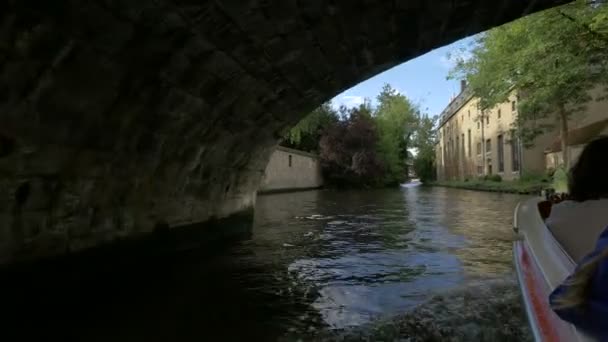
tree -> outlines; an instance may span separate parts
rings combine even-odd
[[[302,132],[309,132],[312,127],[325,127],[319,136],[319,153],[324,174],[328,183],[340,186],[358,186],[373,187],[397,184],[407,178],[407,167],[406,162],[411,156],[412,141],[419,123],[418,109],[404,96],[387,84],[378,95],[378,105],[375,109],[368,100],[354,109],[342,106],[336,111],[329,107],[320,109],[292,130],[291,136],[303,140]],[[317,116],[331,119],[319,121]]]
[[[371,116],[371,109],[365,104],[349,110],[349,114],[326,129],[320,141],[320,154],[321,164],[326,180],[330,183],[340,186],[375,186],[382,185],[384,170],[382,163],[377,154],[376,146],[378,142],[378,135],[375,124]]]
[[[407,169],[408,149],[410,146],[411,135],[415,132],[416,126],[416,115],[417,109],[406,97],[395,90],[389,84],[385,84],[381,92],[377,97],[378,105],[374,114],[374,118],[378,128],[379,139],[378,144],[378,149],[380,156],[384,163],[386,168],[386,182],[390,184],[398,183],[404,180],[407,176]]]
[[[437,141],[436,130],[436,117],[429,118],[427,115],[418,115],[418,123],[416,132],[413,138],[413,146],[416,148],[417,152],[413,165],[415,171],[417,175],[423,183],[435,180],[436,178],[436,167],[435,160],[436,156],[435,151]]]
[[[333,109],[331,102],[326,102],[317,108],[303,119],[286,133],[281,145],[288,147],[311,152],[317,152],[319,148],[319,142],[324,130],[339,120],[338,112]]]
[[[521,95],[518,105],[518,118],[515,129],[526,144],[530,145],[536,136],[557,124],[559,128],[564,162],[568,168],[569,159],[567,146],[568,138],[568,120],[571,115],[583,111],[591,98],[589,91],[599,83],[604,82],[607,69],[606,46],[607,18],[608,6],[601,4],[590,5],[582,0],[572,4],[538,13],[494,29],[480,36],[469,60],[459,59],[449,78],[466,78],[475,95],[479,97],[482,112],[498,104],[506,101],[514,89]]]

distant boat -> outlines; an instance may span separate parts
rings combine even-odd
[[[550,307],[548,301],[549,295],[575,268],[576,264],[557,241],[545,224],[539,209],[539,204],[543,198],[534,198],[519,203],[514,213],[514,229],[520,238],[514,243],[514,261],[517,275],[528,319],[536,341],[571,341],[576,342],[595,341],[572,325],[560,319]]]

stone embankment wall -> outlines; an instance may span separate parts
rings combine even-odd
[[[265,170],[261,187],[259,192],[273,192],[299,190],[318,188],[323,185],[323,180],[321,172],[319,159],[316,155],[279,146],[273,153]]]

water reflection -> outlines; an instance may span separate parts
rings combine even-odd
[[[519,307],[516,286],[510,280],[500,286],[500,302],[496,302],[492,291],[477,291],[478,285],[511,278],[511,213],[520,197],[440,188],[413,187],[402,189],[363,191],[318,191],[262,196],[258,198],[252,239],[228,246],[220,252],[196,251],[144,264],[104,265],[83,265],[79,268],[49,269],[47,273],[26,276],[27,282],[1,282],[4,311],[12,313],[7,326],[15,328],[20,334],[41,333],[46,338],[57,338],[61,340],[164,341],[204,340],[214,338],[225,340],[320,340],[328,329],[363,326],[377,319],[385,319],[404,314],[414,321],[424,318],[425,322],[411,326],[459,325],[463,317],[457,312],[471,312],[469,306],[504,312]],[[442,295],[451,291],[465,291],[446,309]],[[478,320],[477,316],[467,317],[468,324],[494,325],[496,321]],[[515,315],[509,319],[509,326],[524,326],[523,317]],[[45,329],[17,329],[20,322]],[[407,327],[406,335],[414,336],[421,332]],[[428,321],[434,314],[444,318],[436,322]],[[58,307],[67,313],[57,316]],[[475,290],[466,290],[475,283]]]
[[[365,323],[374,318],[390,315],[407,310],[444,290],[463,285],[469,276],[493,277],[510,272],[511,211],[520,197],[421,187],[413,187],[396,191],[343,192],[321,192],[317,201],[322,204],[314,218],[314,226],[323,232],[315,234],[314,251],[295,259],[289,266],[289,270],[298,276],[304,283],[313,284],[320,294],[312,305],[323,315],[325,323],[338,328]],[[309,211],[294,209],[300,217],[313,217]],[[319,228],[319,218],[327,217],[323,227]]]

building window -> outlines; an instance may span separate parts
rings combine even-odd
[[[483,166],[481,165],[477,165],[477,173],[478,175],[482,175],[483,173]]]
[[[462,134],[461,135],[461,147],[462,153],[461,151],[462,157],[464,159],[466,155],[465,150],[465,137],[464,133]]]
[[[292,155],[288,155],[288,166],[291,167],[292,167]]]
[[[477,144],[477,150],[476,148],[477,155],[481,155],[482,151],[482,144],[483,143],[479,142]]]
[[[470,110],[468,110],[468,118],[470,118]]]
[[[453,146],[452,142],[451,137],[448,143],[447,156],[447,157],[451,160],[453,156],[452,155],[453,150],[452,149],[452,144]]]
[[[511,143],[512,163],[512,171],[515,172],[520,170],[520,153],[519,138],[515,137],[511,139]]]
[[[459,157],[459,148],[460,144],[459,142],[459,138],[460,137],[456,136],[456,147],[455,151],[456,159],[460,158]]]
[[[471,139],[471,129],[468,129],[468,156],[470,157],[472,156]]]
[[[477,125],[477,129],[480,129],[480,123],[478,120]]]
[[[503,135],[498,135],[497,143],[498,157],[498,172],[504,172],[504,146]]]
[[[498,119],[502,118],[501,117],[501,109],[498,109],[497,114]]]
[[[489,112],[486,116],[486,124],[489,125],[490,117]]]
[[[491,153],[491,139],[487,139],[486,142],[486,153]]]
[[[514,101],[512,101],[511,104],[512,111],[515,112],[516,110],[516,102]]]
[[[492,175],[492,166],[491,161],[492,160],[488,159],[487,164],[488,175]]]

